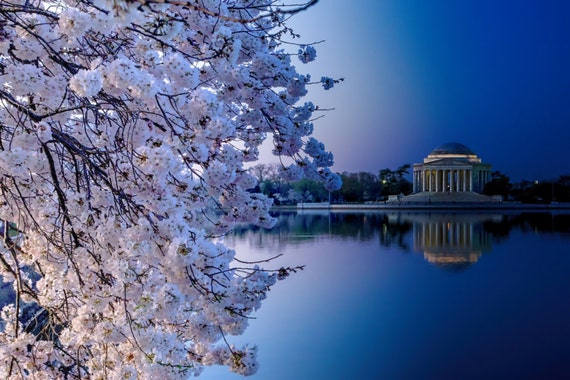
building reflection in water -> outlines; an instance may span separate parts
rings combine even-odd
[[[507,238],[514,229],[522,233],[543,234],[556,234],[563,239],[570,239],[570,213],[533,212],[497,213],[480,214],[468,211],[434,211],[342,212],[331,212],[319,210],[304,211],[300,212],[282,212],[274,214],[277,219],[277,224],[273,229],[267,230],[248,225],[240,225],[224,238],[227,244],[234,247],[240,242],[248,244],[254,251],[271,256],[284,251],[289,245],[308,244],[318,244],[324,240],[335,239],[358,242],[367,242],[377,238],[382,247],[399,249],[404,252],[414,251],[421,252],[429,263],[450,269],[463,269],[479,261],[482,255],[491,251],[492,244]]]
[[[404,220],[412,224],[413,238],[413,250],[417,252],[423,252],[425,258],[428,262],[447,269],[458,270],[466,268],[477,262],[483,253],[492,251],[492,233],[484,228],[484,223],[489,221],[500,220],[501,215],[461,214],[427,213],[421,214],[408,214],[402,216]]]

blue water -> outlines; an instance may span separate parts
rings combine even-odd
[[[273,267],[305,265],[305,269],[276,285],[244,335],[229,340],[236,344],[248,342],[258,344],[260,368],[253,379],[559,379],[570,377],[570,214],[495,214],[491,215],[430,213],[394,213],[281,214],[276,228],[271,231],[243,228],[226,238],[226,244],[235,248],[242,259],[264,260],[276,254],[284,254],[268,265]],[[205,368],[202,379],[241,379],[222,367]]]

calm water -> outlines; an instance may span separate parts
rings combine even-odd
[[[246,260],[265,260],[276,254],[284,254],[271,263],[271,267],[306,265],[305,269],[276,285],[244,336],[232,338],[234,343],[249,342],[258,344],[260,368],[254,379],[545,379],[570,378],[570,213],[485,214],[388,212],[384,213],[279,213],[277,226],[271,231],[242,228],[226,238],[226,244],[235,248]],[[207,379],[239,379],[224,368],[207,368],[201,377]]]

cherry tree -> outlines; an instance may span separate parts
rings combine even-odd
[[[261,303],[271,286],[297,268],[265,268],[242,261],[218,239],[238,221],[269,227],[274,223],[268,212],[271,201],[251,191],[257,181],[245,167],[258,159],[260,146],[268,136],[281,163],[281,176],[292,181],[307,177],[322,180],[330,190],[340,187],[340,178],[331,172],[332,155],[311,136],[317,106],[303,99],[310,84],[330,88],[336,81],[326,76],[315,82],[294,67],[316,59],[315,46],[299,44],[287,21],[316,2],[288,5],[269,0],[0,0],[0,213],[3,244],[0,254],[0,273],[5,282],[13,282],[14,301],[1,308],[0,378],[89,378],[93,379],[178,378],[199,374],[205,366],[219,364],[244,375],[256,372],[256,346],[233,347],[230,336],[244,333],[250,315]]]

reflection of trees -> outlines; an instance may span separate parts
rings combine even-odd
[[[306,215],[293,212],[282,212],[274,215],[276,218],[276,225],[271,229],[265,229],[251,225],[241,225],[237,227],[225,237],[226,242],[232,246],[236,240],[246,241],[253,247],[262,247],[273,252],[279,252],[284,245],[291,244],[297,244],[305,242],[311,242],[322,237],[329,235],[329,216],[326,214],[314,214]]]
[[[469,231],[470,237],[481,243],[485,237],[483,245],[471,247],[475,252],[490,250],[491,241],[498,242],[507,238],[513,230],[519,230],[525,233],[556,233],[570,238],[570,213],[561,213],[535,212],[480,214],[471,212],[455,213],[433,211],[429,212],[335,212],[305,211],[276,213],[277,222],[275,227],[269,231],[258,227],[240,226],[227,236],[228,243],[234,240],[248,241],[251,246],[269,248],[277,253],[283,245],[317,241],[326,237],[348,239],[363,242],[378,239],[380,245],[387,247],[398,247],[404,250],[410,250],[411,232],[415,234],[425,234],[426,228],[443,222],[456,227],[458,239],[462,237],[463,231]],[[437,246],[430,245],[429,250],[433,255]]]
[[[558,234],[570,236],[570,213],[534,212],[524,212],[515,214],[506,214],[502,215],[500,220],[489,221],[484,224],[484,228],[491,233],[495,241],[500,241],[509,237],[510,233],[514,230],[519,230],[524,233],[541,233]]]
[[[359,241],[369,241],[375,238],[381,229],[385,222],[385,214],[375,213],[363,213],[359,214],[347,213],[332,213],[331,233],[332,235]]]
[[[515,215],[510,219],[510,223],[512,226],[525,232],[536,232],[562,234],[570,234],[570,214],[542,212],[538,213],[524,213],[519,215]]]
[[[412,229],[412,224],[408,221],[402,220],[400,213],[390,215],[388,214],[384,216],[379,236],[381,245],[386,247],[395,246],[399,247],[406,251],[410,249],[409,245],[404,238]]]
[[[334,238],[348,239],[363,242],[378,239],[383,246],[395,246],[408,250],[410,245],[405,241],[405,237],[411,230],[411,224],[386,213],[335,213],[306,211],[301,213],[292,212],[276,213],[277,223],[273,229],[267,230],[251,226],[241,226],[235,229],[226,239],[230,243],[233,239],[246,240],[254,247],[278,247],[284,244],[307,242],[313,241],[326,236]]]

